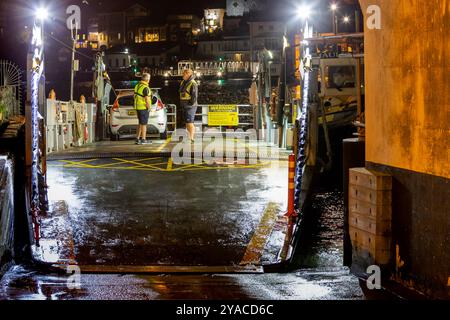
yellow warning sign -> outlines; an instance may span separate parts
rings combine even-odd
[[[238,126],[239,122],[238,113],[238,107],[235,105],[209,105],[208,116],[208,126]]]

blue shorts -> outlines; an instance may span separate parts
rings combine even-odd
[[[194,123],[195,118],[198,106],[183,106],[183,110],[185,123]]]
[[[148,124],[149,116],[149,111],[147,110],[137,110],[137,115],[139,122],[140,125],[146,125]]]

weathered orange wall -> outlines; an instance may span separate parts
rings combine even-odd
[[[450,0],[359,0],[364,13],[369,5],[378,5],[381,9],[381,30],[365,30],[366,124],[366,161],[433,175],[450,178],[450,4]]]

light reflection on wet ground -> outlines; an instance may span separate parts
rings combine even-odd
[[[40,274],[36,272],[31,272],[21,267],[15,267],[0,281],[0,299],[49,300],[83,299],[96,300],[117,300],[196,299],[228,299],[313,300],[360,299],[364,298],[356,278],[349,274],[347,269],[339,268],[304,270],[287,274],[229,275],[118,275],[111,274],[101,275],[90,274],[81,275],[81,289],[68,289],[66,276]]]
[[[231,265],[239,263],[267,205],[271,202],[277,203],[280,208],[285,208],[287,181],[286,162],[273,167],[247,168],[223,168],[219,170],[208,170],[169,172],[105,169],[99,161],[95,167],[74,168],[49,165],[48,179],[51,210],[42,220],[43,237],[40,248],[35,250],[39,258],[48,262],[75,261],[79,264],[140,265],[162,264],[175,265]]]
[[[29,271],[21,267],[17,267],[6,275],[0,284],[0,298],[7,299],[150,299],[234,299],[314,300],[316,299],[329,300],[365,299],[357,278],[350,274],[347,268],[342,267],[342,233],[341,229],[342,217],[342,203],[339,193],[316,194],[316,205],[313,211],[318,218],[313,231],[317,233],[307,239],[309,249],[303,251],[298,258],[305,267],[294,272],[283,274],[235,275],[101,275],[87,274],[81,276],[81,289],[69,290],[66,283],[67,277],[63,275],[47,275]]]
[[[36,252],[45,261],[77,262],[85,264],[135,264],[219,265],[239,263],[264,210],[269,202],[277,202],[283,210],[286,204],[287,164],[268,168],[227,168],[168,173],[168,165],[159,159],[149,160],[141,165],[120,163],[121,168],[107,168],[110,164],[100,159],[83,167],[76,164],[66,165],[56,162],[49,163],[48,182],[50,186],[49,197],[52,209],[43,219],[43,244]],[[167,274],[155,275],[81,274],[79,289],[70,289],[67,275],[48,273],[24,266],[15,266],[0,280],[0,299],[64,300],[69,299],[278,299],[366,299],[358,280],[342,264],[343,201],[340,192],[315,194],[312,209],[307,215],[314,218],[305,222],[308,232],[303,235],[301,244],[295,258],[299,270],[288,273],[259,274],[171,275]],[[275,237],[271,252],[276,254],[277,243],[285,239]],[[136,165],[139,170],[129,169]],[[166,172],[157,172],[160,167]]]

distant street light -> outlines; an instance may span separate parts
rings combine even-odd
[[[300,18],[305,19],[305,20],[309,18],[312,12],[311,8],[308,6],[304,5],[300,7],[299,7],[297,11],[297,14]]]
[[[220,77],[222,77],[223,74],[220,70],[218,73],[217,71],[217,76]]]
[[[344,24],[345,23],[349,23],[350,21],[350,17],[349,16],[345,16],[343,19]]]
[[[338,5],[336,3],[332,3],[330,7],[332,11],[336,11],[338,9]]]
[[[35,15],[37,19],[42,21],[47,19],[48,17],[48,10],[45,8],[41,7],[36,10],[36,14]]]

